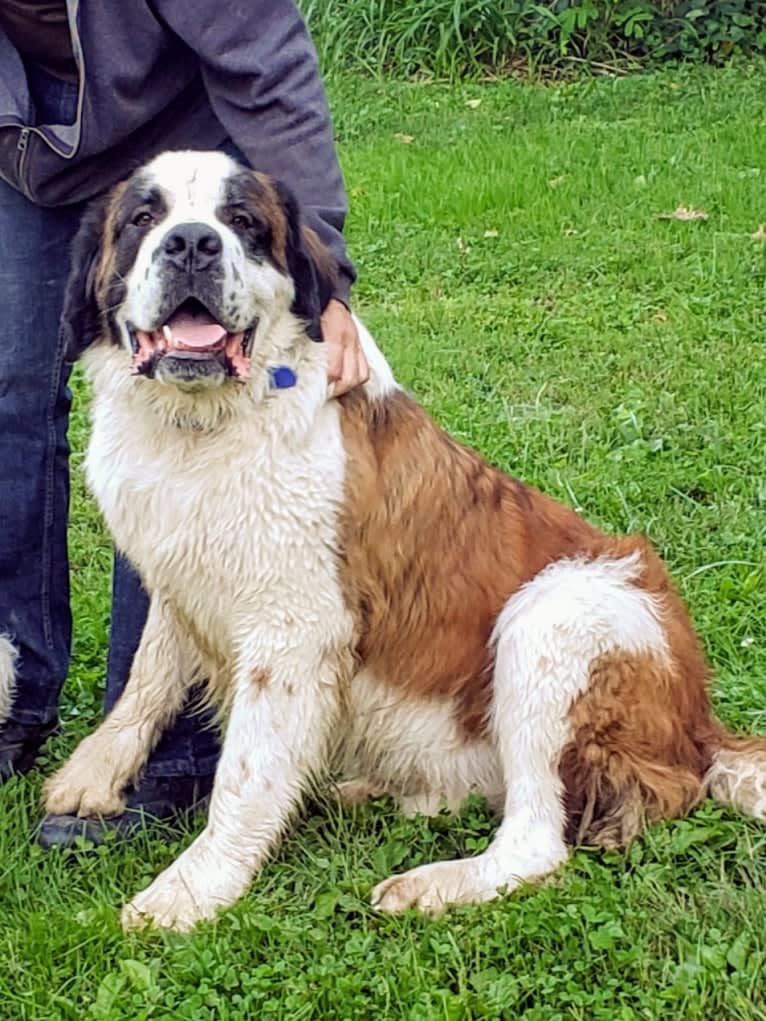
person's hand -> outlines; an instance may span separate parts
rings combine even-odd
[[[321,319],[323,339],[327,346],[329,390],[331,396],[337,397],[369,379],[369,366],[361,346],[357,329],[350,311],[343,303],[336,299],[331,299],[326,307]]]

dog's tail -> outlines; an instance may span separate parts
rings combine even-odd
[[[18,656],[18,652],[8,637],[0,633],[0,727],[8,719],[14,699],[16,687],[16,679],[15,666]]]
[[[712,763],[705,779],[706,792],[718,801],[731,806],[744,813],[766,821],[766,737],[739,737],[731,734],[722,729],[711,740]]]

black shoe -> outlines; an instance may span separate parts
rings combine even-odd
[[[23,725],[11,721],[0,727],[0,785],[12,776],[25,773],[31,769],[44,742],[57,730],[58,721],[43,725]]]
[[[116,834],[115,839],[130,838],[155,822],[178,822],[189,813],[203,806],[208,798],[213,785],[213,774],[200,777],[179,776],[163,778],[145,778],[139,788],[130,791],[126,799],[126,809],[119,815],[108,817],[80,817],[72,815],[48,815],[44,817],[37,835],[37,842],[46,850],[56,847],[76,847],[81,838],[94,845],[101,845],[109,834]]]

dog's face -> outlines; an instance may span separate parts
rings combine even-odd
[[[331,272],[318,269],[316,243],[302,225],[295,199],[279,182],[242,166],[217,152],[169,152],[158,157],[120,184],[88,211],[73,246],[73,261],[64,313],[71,355],[76,357],[91,343],[104,339],[125,347],[133,373],[195,391],[247,378],[259,329],[289,311],[303,320],[310,339],[321,340],[320,315],[331,293]]]

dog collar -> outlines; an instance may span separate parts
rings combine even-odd
[[[297,381],[297,377],[295,373],[289,366],[283,365],[269,367],[268,370],[272,388],[277,389],[286,389],[295,386]]]

